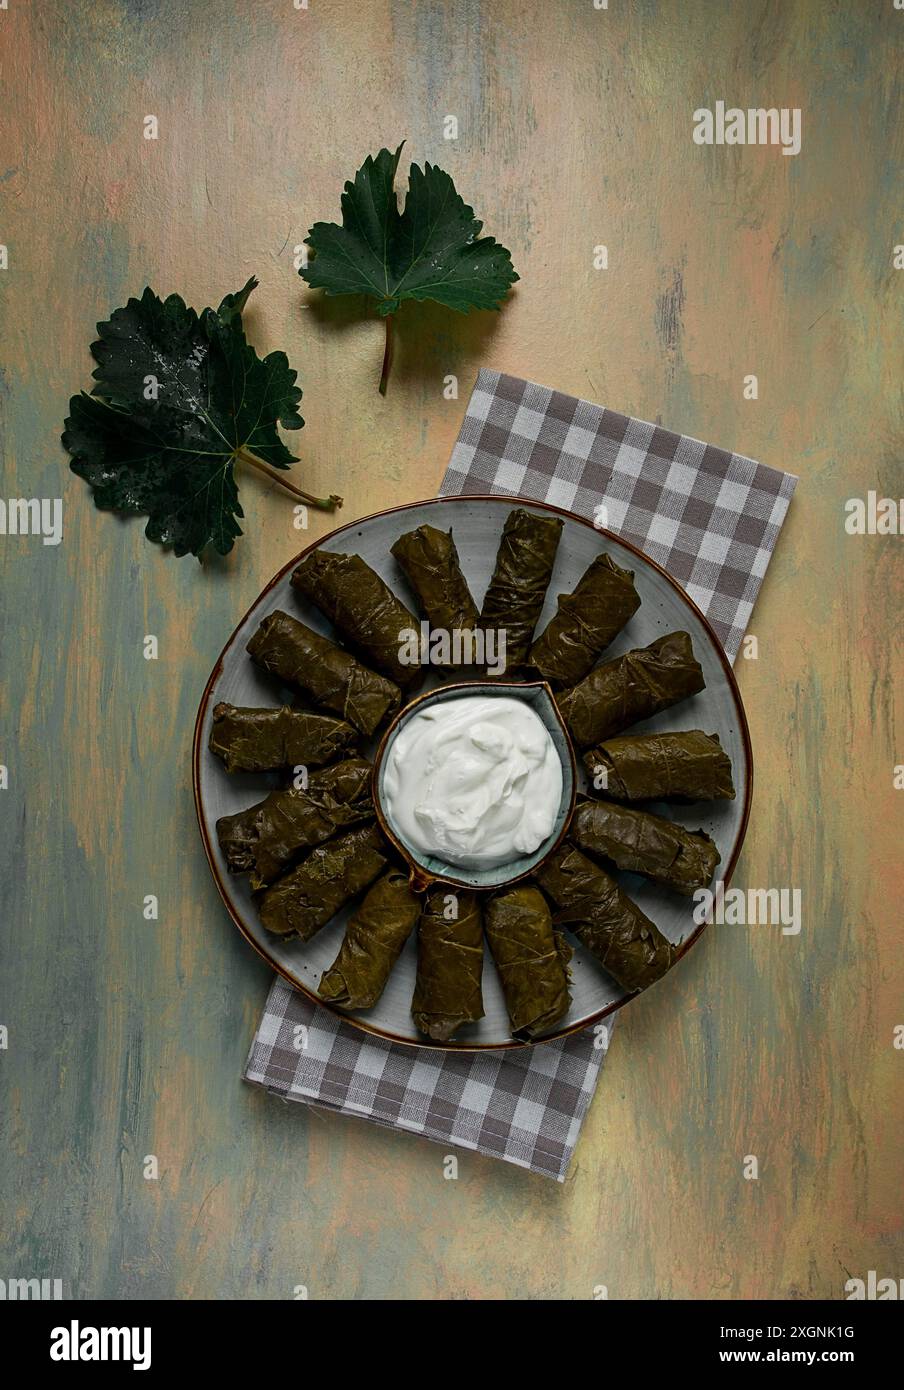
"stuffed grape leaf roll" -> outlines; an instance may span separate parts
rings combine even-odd
[[[375,880],[387,865],[387,846],[375,825],[366,825],[346,832],[318,847],[261,894],[259,901],[259,910],[262,923],[267,930],[284,937],[297,937],[307,942],[350,900]]]
[[[357,731],[346,721],[285,706],[278,708],[246,708],[220,703],[214,707],[209,743],[210,750],[223,761],[227,772],[262,772],[297,766],[321,766],[341,757],[357,742]]]
[[[720,858],[718,850],[712,839],[702,830],[692,831],[664,818],[630,806],[601,800],[583,802],[577,809],[569,830],[569,838],[583,851],[606,860],[620,870],[641,874],[653,881],[689,897],[710,883]]]
[[[391,546],[391,551],[415,593],[432,630],[447,634],[451,642],[455,633],[476,633],[479,625],[479,613],[460,566],[459,556],[452,534],[426,524],[402,536]],[[448,669],[468,662],[451,660],[440,663]]]
[[[563,525],[559,518],[545,518],[516,507],[507,517],[497,552],[494,570],[481,609],[481,625],[484,630],[505,633],[505,664],[509,673],[524,665],[528,657],[534,629],[542,609],[553,568]]]
[[[401,692],[395,683],[372,671],[330,640],[284,612],[276,611],[267,616],[247,645],[247,650],[256,664],[300,691],[315,704],[333,712],[349,722],[364,735],[371,736],[386,717],[392,714],[400,704]]]
[[[384,989],[390,973],[420,914],[420,901],[408,888],[407,874],[392,868],[370,888],[361,904],[351,915],[341,947],[334,963],[322,976],[318,991],[322,999],[356,1010],[370,1009],[377,1002]]]
[[[676,959],[676,949],[606,872],[566,842],[543,865],[536,878],[559,910],[554,917],[555,924],[567,926],[622,988],[632,993],[647,987],[664,975]]]
[[[484,1016],[481,985],[483,962],[483,933],[479,903],[476,894],[441,885],[429,892],[418,923],[418,958],[416,982],[411,1009],[414,1022],[420,1032],[437,1041],[448,1042],[463,1024],[477,1021]]]
[[[595,790],[617,801],[658,800],[687,802],[714,799],[731,799],[735,797],[730,760],[720,745],[718,735],[693,730],[680,732],[618,737],[605,741],[583,756]]]
[[[399,659],[405,632],[419,632],[418,620],[387,586],[379,575],[359,556],[317,550],[305,557],[293,573],[291,583],[305,597],[324,613],[342,637],[379,672],[404,689],[420,682],[424,673],[419,665],[410,665]]]
[[[618,734],[640,720],[648,718],[706,688],[702,670],[695,658],[689,633],[681,631],[663,635],[645,647],[632,650],[593,669],[579,684],[557,696],[557,704],[577,745],[585,748]]]
[[[530,662],[544,678],[557,685],[572,686],[583,678],[637,610],[641,601],[634,585],[634,573],[620,567],[605,553],[594,558],[572,593],[559,595],[557,612],[530,650]]]
[[[488,942],[499,975],[514,1036],[523,1041],[530,1041],[547,1031],[568,1012],[571,1003],[567,965],[572,951],[561,934],[554,931],[549,906],[541,892],[533,886],[517,886],[493,895],[485,908],[484,921]]]
[[[216,826],[217,837],[231,873],[250,872],[252,889],[256,890],[271,882],[304,850],[322,844],[337,831],[373,818],[374,812],[371,791],[371,763],[355,757],[310,774],[307,787],[274,791],[262,801],[236,814],[220,818]]]

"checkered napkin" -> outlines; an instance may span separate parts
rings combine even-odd
[[[551,502],[593,519],[632,542],[674,575],[708,616],[731,658],[736,655],[795,486],[796,478],[695,440],[514,377],[483,370],[479,375],[440,494],[498,493]],[[363,1034],[278,978],[274,982],[246,1064],[245,1078],[283,1097],[425,1136],[442,1144],[477,1150],[563,1182],[611,1035],[611,1025],[520,1050],[472,1053],[403,1047]]]

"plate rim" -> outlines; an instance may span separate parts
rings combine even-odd
[[[385,508],[334,528],[296,554],[264,586],[236,624],[216,660],[203,690],[196,717],[192,741],[192,782],[195,811],[207,861],[222,902],[236,927],[255,952],[292,986],[345,1023],[383,1041],[409,1047],[460,1053],[498,1052],[533,1047],[557,1041],[590,1028],[649,991],[643,990],[607,1005],[596,1014],[531,1041],[512,1039],[499,1043],[464,1042],[448,1044],[429,1039],[419,1040],[397,1035],[326,1002],[279,963],[251,935],[232,903],[227,884],[222,879],[206,828],[201,787],[201,732],[215,682],[222,672],[224,660],[244,624],[268,593],[308,554],[341,533],[377,519],[437,504],[471,502],[513,503],[541,509],[585,526],[599,536],[622,546],[661,575],[702,625],[723,666],[735,709],[746,762],[746,787],[738,836],[721,881],[728,889],[745,841],[751,811],[754,771],[753,753],[746,713],[733,668],[712,623],[677,580],[660,564],[627,539],[567,509],[551,503],[508,493],[467,493],[430,497]],[[674,964],[681,960],[700,938],[709,924],[703,921],[678,948]]]

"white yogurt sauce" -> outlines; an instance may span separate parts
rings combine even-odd
[[[412,716],[397,735],[387,756],[382,784],[383,808],[397,835],[413,850],[466,868],[497,867],[536,850],[552,833],[561,802],[563,779],[561,762],[549,732],[535,712],[524,701],[508,697],[467,696],[437,702]]]

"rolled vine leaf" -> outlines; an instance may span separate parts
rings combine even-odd
[[[438,885],[427,895],[418,924],[418,958],[416,982],[411,1009],[413,1019],[418,1030],[436,1041],[448,1042],[462,1025],[479,1021],[484,1015],[482,992],[483,946],[482,914],[478,895],[467,891],[452,891],[448,885]]]
[[[550,909],[542,893],[531,885],[518,885],[498,892],[489,899],[484,912],[484,927],[503,990],[514,1038],[529,1042],[547,1031],[567,1013],[571,1003],[568,966],[572,952],[563,935],[554,930]]]

